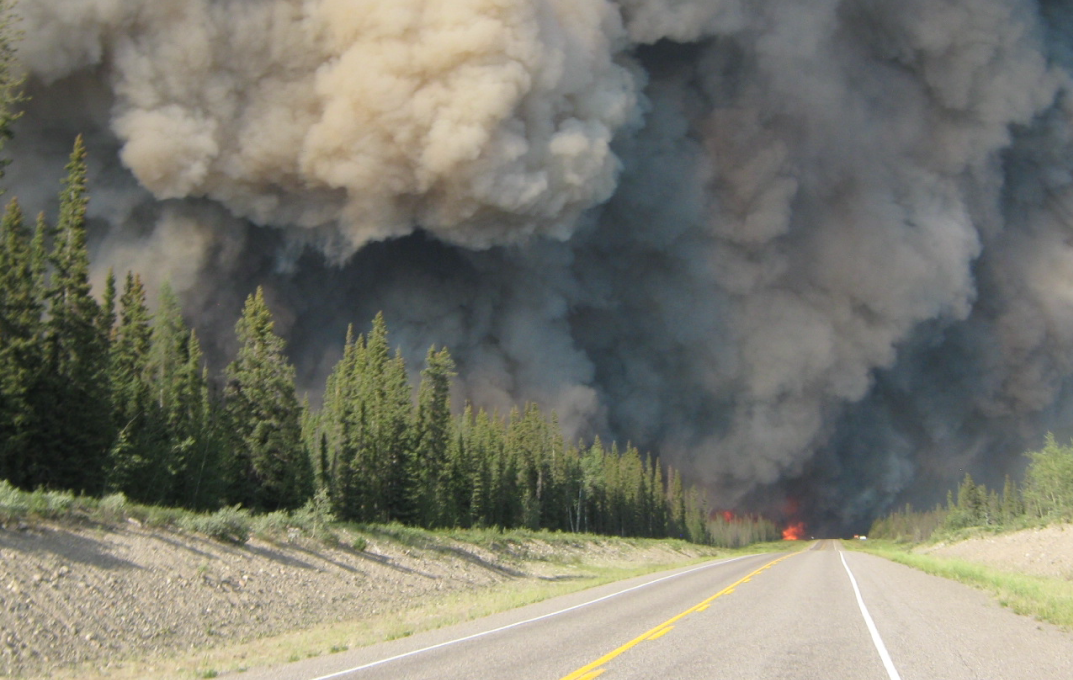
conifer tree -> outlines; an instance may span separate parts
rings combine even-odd
[[[361,476],[359,451],[365,446],[367,424],[367,409],[361,387],[365,370],[365,342],[363,337],[354,338],[352,327],[348,327],[343,354],[327,381],[322,412],[317,422],[317,432],[314,436],[321,448],[319,456],[335,514],[344,520],[359,521],[366,519],[362,515],[363,499],[367,496],[365,485],[368,481]]]
[[[19,36],[14,28],[15,16],[14,12],[15,0],[0,0],[0,152],[8,139],[12,139],[12,127],[22,114],[18,107],[25,99],[22,90],[25,78],[19,74],[20,70],[16,64],[16,41]],[[4,177],[4,172],[11,160],[0,156],[0,178]]]
[[[32,402],[28,396],[39,374],[41,359],[39,348],[42,302],[34,283],[30,234],[24,223],[22,212],[17,200],[12,200],[0,224],[0,479],[6,479],[18,487],[27,483],[27,460],[33,454],[32,443],[37,420]]]
[[[458,513],[456,508],[450,508],[449,480],[448,471],[451,417],[450,408],[450,383],[453,376],[454,363],[446,349],[438,351],[433,347],[428,351],[419,391],[415,427],[413,466],[414,491],[421,523],[425,526],[441,526]]]
[[[159,290],[159,305],[153,320],[147,369],[150,397],[159,425],[166,433],[167,446],[161,453],[169,503],[197,509],[217,507],[223,492],[220,483],[224,445],[216,407],[210,397],[207,378],[202,363],[202,353],[195,333],[187,327],[183,319],[179,300],[167,282]]]
[[[110,375],[113,410],[113,425],[116,436],[109,455],[109,487],[141,502],[158,503],[172,500],[171,486],[173,466],[170,460],[171,447],[170,434],[154,395],[155,387],[151,382],[150,370],[152,327],[144,287],[139,276],[128,272],[119,305],[118,323],[114,330],[110,362]]]
[[[273,332],[274,323],[264,298],[263,290],[259,287],[247,300],[236,330],[241,346],[238,357],[226,368],[225,402],[233,438],[232,484],[228,501],[261,510],[300,507],[312,494],[312,469],[308,454],[302,445],[299,408],[295,385],[295,371],[286,358],[284,341]]]
[[[44,382],[36,392],[41,401],[36,408],[42,419],[41,442],[42,464],[33,475],[32,484],[97,493],[104,491],[104,462],[112,437],[108,368],[108,338],[101,332],[100,307],[90,293],[88,253],[86,243],[86,149],[80,136],[72,152],[60,198],[60,212],[51,259],[53,270],[48,291],[48,316],[45,335]]]
[[[101,313],[98,318],[99,318],[100,333],[111,342],[115,328],[117,319],[116,314],[116,279],[113,269],[110,267],[106,279],[104,292],[101,305]]]
[[[414,408],[404,360],[399,349],[390,354],[386,321],[381,313],[374,318],[367,344],[367,371],[362,389],[367,406],[368,438],[363,467],[372,481],[372,491],[367,512],[371,519],[389,519],[412,522],[417,520],[416,497],[413,488],[413,431]]]

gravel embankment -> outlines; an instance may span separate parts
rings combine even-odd
[[[300,541],[278,544],[253,539],[244,546],[229,545],[193,535],[145,529],[134,523],[112,527],[63,526],[51,523],[19,524],[0,528],[0,675],[47,675],[49,670],[87,661],[103,666],[115,660],[179,652],[275,635],[333,621],[347,621],[407,607],[428,594],[478,588],[508,581],[569,575],[571,561],[644,564],[682,561],[690,556],[667,548],[637,549],[617,541],[554,545],[535,539],[522,543],[505,543],[491,550],[463,543],[416,547],[371,537],[364,551]]]
[[[1036,529],[1029,529],[1011,533],[976,538],[952,544],[940,544],[920,550],[941,557],[953,557],[984,564],[1004,570],[1073,580],[1073,525],[1062,524]]]

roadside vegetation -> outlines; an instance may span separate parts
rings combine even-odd
[[[996,533],[1056,523],[1073,521],[1073,442],[1061,446],[1052,435],[1048,435],[1043,448],[1025,454],[1030,460],[1023,483],[1019,484],[1007,477],[1001,493],[974,482],[968,473],[955,493],[949,490],[946,505],[938,505],[930,510],[918,511],[908,505],[874,521],[868,535],[873,539],[886,539],[902,543],[918,543],[932,541],[954,541],[984,533]]]
[[[845,541],[848,547],[880,556],[934,575],[954,580],[989,592],[1001,605],[1021,614],[1054,624],[1073,631],[1073,580],[1033,575],[1001,570],[966,560],[937,556],[914,551],[914,544],[869,539],[868,541]]]
[[[918,511],[909,506],[880,518],[873,523],[867,541],[846,542],[850,547],[876,554],[930,573],[974,586],[992,593],[1001,604],[1017,612],[1073,630],[1073,580],[1010,572],[964,560],[927,554],[917,549],[930,545],[956,542],[987,535],[1073,522],[1073,444],[1061,445],[1049,434],[1041,450],[1026,453],[1029,462],[1023,483],[1019,484],[1007,477],[1001,492],[987,488],[966,475],[956,492],[949,491],[946,504],[924,511]]]

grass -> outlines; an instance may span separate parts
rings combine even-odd
[[[1052,623],[1073,632],[1073,581],[1005,571],[961,559],[940,557],[912,552],[912,545],[870,540],[866,543],[848,541],[843,544],[855,549],[877,555],[931,574],[960,582],[990,592],[1001,605],[1017,613]]]
[[[726,556],[804,548],[809,542],[791,545],[779,541],[732,550],[692,544],[681,540],[624,538],[519,529],[478,528],[431,531],[397,524],[361,525],[332,522],[330,516],[314,503],[297,511],[254,516],[237,507],[206,513],[138,505],[118,494],[99,499],[54,492],[23,492],[0,480],[0,522],[44,519],[86,524],[102,528],[133,520],[147,527],[200,533],[228,543],[244,543],[251,535],[267,540],[290,541],[295,532],[326,544],[365,550],[368,540],[393,543],[430,554],[454,553],[468,544],[495,552],[497,562],[516,563],[525,573],[538,563],[548,564],[552,572],[569,572],[546,578],[513,578],[494,586],[431,597],[401,609],[349,621],[335,622],[266,639],[227,644],[194,652],[179,652],[166,656],[113,662],[104,670],[92,663],[57,671],[56,678],[202,678],[243,671],[253,666],[281,665],[301,659],[340,652],[475,619],[615,581]],[[665,551],[665,563],[642,562],[629,553],[657,547]],[[603,564],[593,564],[586,557],[595,548]]]
[[[524,554],[526,542],[531,540],[577,548],[582,553],[593,544],[619,544],[643,550],[648,547],[665,546],[684,550],[681,558],[664,563],[632,564],[596,565],[571,558],[566,564],[572,578],[562,579],[521,578],[508,580],[491,587],[443,594],[416,602],[410,607],[353,620],[328,623],[311,629],[295,631],[278,636],[152,659],[128,660],[103,672],[88,665],[65,671],[56,678],[111,678],[117,680],[146,677],[167,678],[194,678],[210,669],[222,675],[241,671],[254,666],[280,666],[295,660],[337,653],[481,618],[551,598],[634,577],[709,560],[716,557],[804,548],[809,542],[791,545],[781,542],[760,545],[746,549],[725,550],[679,542],[650,539],[626,539],[566,534],[552,532],[473,530],[428,531],[391,525],[384,527],[360,527],[382,541],[398,535],[402,545],[424,550],[448,549],[459,542],[482,545],[515,543],[520,553]],[[340,533],[356,529],[350,525]]]
[[[112,494],[99,499],[87,496],[77,496],[70,492],[36,490],[29,492],[17,489],[5,480],[0,480],[0,523],[40,520],[56,520],[102,526],[114,525],[132,521],[145,527],[198,533],[226,543],[242,545],[252,536],[274,542],[289,542],[297,536],[303,536],[331,544],[336,538],[330,527],[333,518],[326,507],[326,501],[318,495],[303,507],[292,512],[275,512],[256,516],[239,506],[225,507],[213,512],[199,512],[182,509],[143,505],[130,502],[122,493]],[[359,550],[364,549],[364,540],[358,537],[353,548]]]
[[[426,600],[404,609],[366,617],[359,620],[336,622],[272,637],[160,658],[128,660],[105,670],[94,668],[92,664],[56,672],[55,678],[107,678],[118,680],[149,677],[162,678],[186,678],[209,677],[239,672],[255,666],[280,666],[301,659],[337,653],[381,642],[405,637],[482,617],[604,584],[709,559],[711,555],[670,564],[651,564],[639,567],[603,567],[580,565],[577,570],[580,578],[548,581],[536,579],[513,580],[479,590],[450,593]]]

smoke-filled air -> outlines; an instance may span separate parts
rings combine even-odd
[[[858,531],[895,504],[933,505],[968,472],[991,486],[1024,469],[1023,452],[1073,420],[1073,4],[1053,0],[21,0],[19,57],[28,74],[26,114],[16,127],[7,182],[29,211],[49,210],[75,134],[85,133],[90,156],[90,244],[97,291],[108,269],[141,271],[151,291],[168,280],[218,364],[235,348],[233,327],[245,296],[262,284],[305,388],[316,395],[341,352],[348,322],[363,327],[380,309],[413,367],[432,343],[448,346],[458,365],[454,401],[502,411],[529,400],[555,411],[568,436],[614,438],[658,455],[706,491],[711,508],[763,512],[822,531]]]

